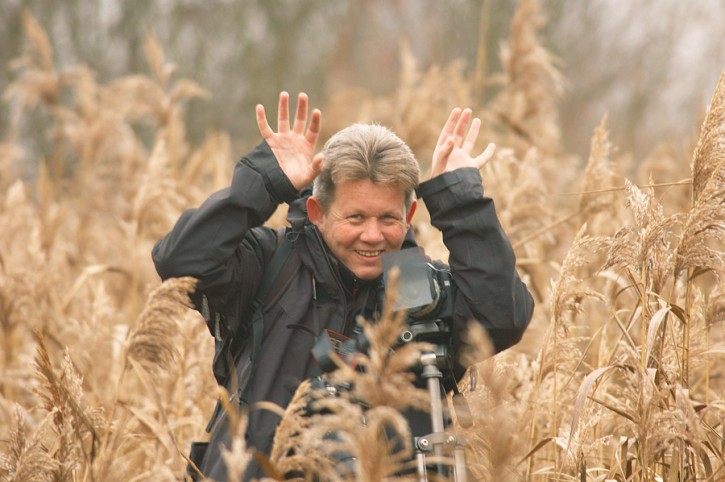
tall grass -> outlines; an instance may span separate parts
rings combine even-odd
[[[441,124],[452,105],[473,105],[484,119],[483,139],[498,143],[496,158],[483,169],[485,191],[496,200],[499,216],[517,252],[518,268],[538,302],[532,323],[520,345],[492,357],[484,334],[472,328],[469,336],[470,358],[478,362],[460,384],[472,412],[471,425],[456,426],[466,439],[470,473],[478,480],[631,480],[725,480],[725,285],[725,224],[725,73],[721,78],[696,138],[653,148],[645,160],[621,153],[610,139],[606,117],[592,132],[590,156],[584,162],[562,150],[556,105],[565,84],[554,59],[537,40],[544,19],[537,1],[521,1],[502,55],[503,73],[470,77],[460,62],[421,70],[407,48],[401,48],[402,71],[397,90],[379,97],[359,89],[335,90],[324,107],[326,135],[353,121],[379,121],[399,132],[425,164]],[[195,147],[185,138],[184,111],[187,100],[209,95],[191,80],[177,79],[158,42],[150,33],[146,48],[150,74],[133,74],[103,83],[83,64],[59,71],[50,38],[30,15],[25,15],[26,47],[12,65],[16,76],[2,97],[11,106],[13,125],[0,147],[0,481],[52,480],[103,481],[180,480],[183,476],[190,441],[200,439],[218,392],[210,371],[213,343],[201,318],[186,306],[194,280],[182,279],[160,284],[148,256],[153,243],[168,230],[183,209],[199,204],[207,195],[227,183],[235,157],[227,134],[215,132]],[[318,400],[329,416],[298,417],[306,398],[289,405],[272,458],[263,461],[273,477],[291,469],[313,470],[330,479],[344,478],[329,457],[341,449],[360,458],[359,480],[395,479],[394,472],[407,462],[407,428],[399,415],[400,403],[426,406],[425,394],[418,393],[403,373],[420,348],[412,346],[392,354],[385,348],[401,326],[389,316],[383,324],[367,327],[376,347],[365,360],[368,378],[342,369],[337,377],[355,377],[354,394]],[[446,258],[445,248],[423,209],[414,220],[418,238],[432,256]],[[240,435],[226,454],[234,473],[241,473],[249,457]],[[387,452],[383,427],[395,428],[403,452]],[[39,116],[48,130],[27,134],[28,118]],[[366,426],[360,425],[359,397],[370,403]],[[333,441],[323,435],[333,429],[345,436]],[[239,414],[236,434],[243,434],[244,414]],[[282,209],[269,223],[284,223]],[[32,158],[30,152],[48,152],[41,158]]]

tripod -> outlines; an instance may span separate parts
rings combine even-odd
[[[413,437],[413,446],[415,453],[415,466],[419,482],[429,482],[429,470],[433,471],[450,481],[457,482],[467,482],[467,467],[465,453],[465,440],[461,435],[446,430],[446,420],[442,400],[446,391],[452,389],[455,397],[460,395],[465,413],[469,411],[462,396],[458,391],[453,373],[451,357],[449,353],[450,323],[446,317],[441,319],[410,320],[405,330],[400,336],[399,344],[414,342],[425,342],[433,346],[421,353],[418,365],[413,370],[418,379],[415,386],[426,385],[430,400],[431,433]],[[332,332],[328,332],[318,340],[313,350],[316,359],[325,373],[337,368],[329,354],[335,353],[344,360],[353,353],[365,353],[369,345],[361,329],[354,338],[346,339],[335,338]],[[324,376],[319,376],[313,384],[312,388],[324,388],[329,395],[336,396],[340,387],[350,391],[350,386],[345,388],[340,385],[329,385]],[[465,418],[458,412],[458,422],[465,426],[464,419],[470,418],[470,414]]]
[[[421,378],[425,380],[430,396],[432,433],[414,438],[414,441],[418,480],[422,482],[428,482],[428,465],[426,461],[427,455],[431,453],[435,456],[438,473],[450,476],[451,468],[454,482],[466,482],[465,442],[461,436],[445,430],[444,415],[441,394],[441,388],[443,384],[443,374],[438,365],[439,354],[432,352],[423,352],[420,360],[423,367]],[[442,464],[441,460],[445,454],[452,452],[454,463],[452,467]]]

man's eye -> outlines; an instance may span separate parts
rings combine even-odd
[[[350,215],[346,218],[350,221],[354,222],[358,222],[362,221],[363,218],[362,215],[358,214],[352,214],[354,215]]]

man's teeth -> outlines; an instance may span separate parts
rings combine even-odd
[[[362,256],[367,257],[375,257],[381,255],[383,251],[377,250],[379,251],[366,251],[356,250],[356,254],[357,253]]]

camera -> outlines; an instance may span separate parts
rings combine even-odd
[[[453,312],[454,287],[450,271],[438,269],[428,262],[421,248],[409,248],[383,256],[383,290],[379,294],[381,307],[385,300],[386,292],[390,284],[395,268],[398,272],[396,284],[397,298],[393,311],[407,310],[407,328],[401,335],[401,342],[423,341],[436,344],[449,342]]]
[[[398,341],[399,345],[412,342],[426,342],[436,345],[436,357],[438,366],[447,374],[451,369],[448,348],[451,337],[453,309],[454,289],[450,271],[435,268],[427,259],[421,248],[410,248],[383,255],[383,282],[378,294],[378,306],[384,306],[386,299],[386,293],[392,282],[392,278],[396,276],[395,287],[397,298],[393,309],[397,312],[405,310],[407,314],[405,328]],[[342,360],[347,361],[356,353],[367,351],[368,343],[358,326],[350,338],[326,329],[313,348],[313,353],[323,372],[330,372],[338,367],[330,356],[334,353]]]

